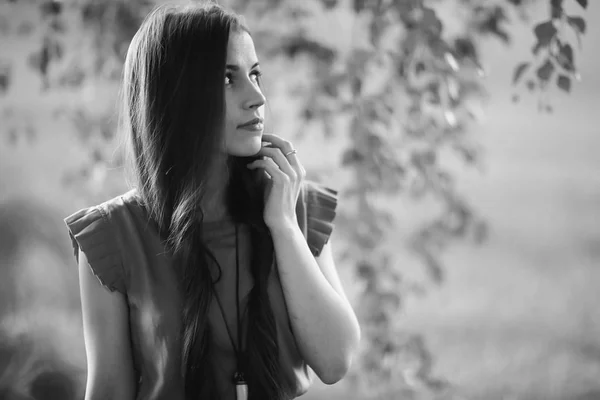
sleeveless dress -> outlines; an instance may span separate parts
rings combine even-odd
[[[136,188],[100,204],[80,210],[64,218],[77,260],[79,248],[86,256],[92,271],[102,285],[111,291],[119,291],[126,296],[128,304],[132,357],[138,380],[136,399],[150,400],[167,399],[172,400],[185,399],[180,364],[179,318],[182,302],[172,261],[160,239],[157,229],[138,200]],[[267,286],[276,322],[280,364],[291,390],[290,399],[303,395],[312,383],[313,373],[303,359],[294,337],[275,260]],[[313,255],[318,256],[332,233],[337,201],[337,191],[315,182],[305,180],[296,207],[298,223]],[[205,242],[221,266],[222,276],[216,286],[231,332],[237,332],[235,301],[235,227],[230,219],[204,223]],[[222,400],[235,400],[235,387],[230,381],[235,368],[235,355],[227,334],[225,323],[214,298],[209,309],[208,318],[213,340],[210,357],[215,372],[216,386]],[[239,226],[240,274],[240,314],[245,308],[247,296],[253,284],[249,268],[250,254],[249,226],[243,224]]]

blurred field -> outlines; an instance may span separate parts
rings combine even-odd
[[[554,115],[538,115],[533,95],[525,95],[526,100],[516,105],[510,102],[510,73],[517,60],[528,57],[530,32],[524,29],[520,33],[525,40],[508,49],[494,44],[483,51],[491,72],[487,79],[491,96],[485,124],[478,127],[485,150],[483,172],[460,171],[459,185],[490,224],[489,240],[481,246],[453,245],[444,259],[449,275],[441,287],[430,287],[426,297],[410,299],[400,317],[406,331],[423,332],[436,358],[435,373],[452,381],[466,398],[488,400],[600,400],[600,137],[600,77],[600,56],[595,50],[595,42],[600,36],[600,7],[593,2],[588,12],[590,25],[581,60],[581,72],[585,79],[570,96],[554,96]],[[4,237],[20,237],[19,243],[3,244],[2,250],[20,249],[9,262],[18,283],[17,287],[0,286],[3,300],[12,292],[15,308],[21,311],[19,318],[2,320],[4,329],[33,332],[43,351],[70,355],[66,361],[75,373],[84,360],[79,311],[56,315],[53,310],[64,308],[78,297],[76,267],[61,218],[87,204],[90,195],[60,187],[61,173],[78,165],[86,156],[67,123],[53,120],[51,113],[52,99],[39,97],[36,85],[17,74],[16,112],[26,113],[35,108],[36,125],[44,128],[34,145],[19,144],[15,148],[0,144],[0,202],[17,198],[15,209],[27,212],[4,214],[1,218],[14,223],[1,226]],[[308,400],[327,399],[356,399],[343,382],[330,388],[318,383],[304,398]],[[299,143],[309,166],[323,163],[335,143],[317,146]],[[405,227],[428,211],[407,203],[398,206],[398,218]],[[423,280],[420,265],[413,260],[400,258],[397,263],[411,279]],[[401,230],[389,243],[398,244],[407,233]],[[94,195],[99,201],[113,194],[99,191]],[[119,179],[121,171],[110,171],[111,179]],[[27,209],[19,199],[31,199]],[[2,259],[2,268],[7,269],[9,259]],[[351,289],[352,283],[346,277],[345,285]],[[40,218],[50,219],[42,224]]]
[[[598,309],[600,274],[600,162],[590,149],[599,148],[600,140],[591,106],[581,112],[568,108],[568,101],[561,105],[558,115],[536,122],[536,128],[528,130],[521,128],[525,123],[518,118],[502,118],[495,108],[489,119],[489,172],[481,179],[469,179],[472,199],[492,224],[489,242],[480,248],[462,246],[454,248],[446,259],[449,270],[448,283],[438,290],[432,290],[427,298],[412,303],[405,315],[404,324],[412,330],[427,332],[431,347],[438,356],[437,371],[465,388],[465,392],[478,399],[600,399],[600,313]],[[569,144],[579,143],[580,154],[571,153],[568,144],[561,148],[565,135],[570,136]]]

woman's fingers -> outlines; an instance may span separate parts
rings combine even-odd
[[[275,146],[279,148],[286,153],[294,149],[292,143],[284,139],[277,135],[272,134],[268,134],[264,133],[261,140],[272,143]]]
[[[267,157],[266,159],[256,160],[248,164],[246,168],[253,169],[258,168],[262,168],[270,175],[272,180],[277,183],[283,183],[291,178],[287,174],[282,171],[272,158]]]
[[[305,176],[305,171],[296,153],[293,153],[286,156],[284,155],[294,150],[293,144],[277,135],[271,134],[263,134],[263,140],[271,143],[273,147],[277,147],[285,158],[292,167],[298,176],[303,177]]]
[[[266,156],[274,160],[278,166],[280,170],[287,174],[290,178],[294,179],[297,177],[297,173],[291,165],[289,161],[278,148],[270,147],[263,147],[258,154]]]

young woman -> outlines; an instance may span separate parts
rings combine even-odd
[[[130,191],[96,206],[87,207],[65,218],[78,262],[88,373],[85,399],[251,399],[269,400],[292,399],[307,391],[314,371],[325,384],[334,384],[346,374],[360,339],[360,327],[337,276],[330,244],[338,192],[305,179],[305,172],[291,143],[278,136],[263,133],[264,96],[260,84],[261,73],[252,38],[238,17],[213,4],[186,6],[160,6],[149,14],[132,40],[124,65],[122,125],[125,129],[134,183]]]

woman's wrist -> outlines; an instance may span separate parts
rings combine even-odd
[[[291,233],[295,228],[299,228],[296,220],[289,219],[280,219],[276,222],[272,223],[265,222],[270,231],[272,235],[281,235],[279,234],[285,235]]]

